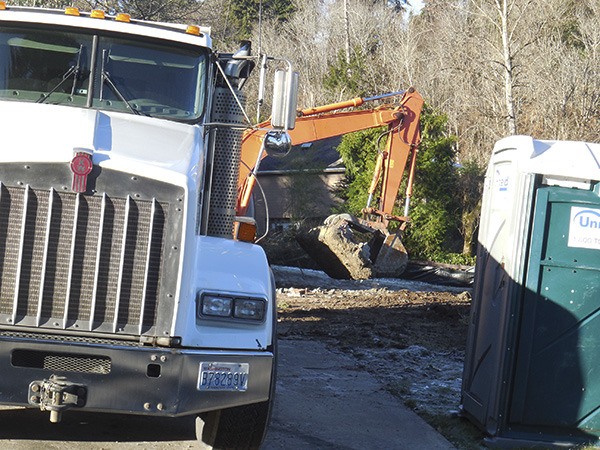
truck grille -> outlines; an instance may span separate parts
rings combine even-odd
[[[164,259],[167,240],[181,240],[181,234],[168,233],[171,203],[136,194],[117,196],[106,193],[87,195],[61,191],[52,187],[48,189],[33,188],[29,185],[9,186],[0,181],[0,321],[5,325],[11,325],[110,333],[167,335],[171,324],[174,287],[167,287],[167,300],[161,302],[164,291],[161,281],[166,277]],[[169,270],[177,269],[177,264],[168,263]],[[180,244],[171,244],[171,248],[177,248]]]

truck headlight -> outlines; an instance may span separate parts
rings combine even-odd
[[[201,314],[206,316],[227,317],[231,316],[232,314],[233,299],[232,298],[209,295],[204,295],[201,300]]]
[[[236,297],[219,294],[198,293],[198,313],[199,317],[209,318],[236,319],[256,321],[263,321],[265,317],[266,305],[265,299],[259,298]]]
[[[235,299],[234,304],[234,317],[242,319],[246,319],[262,321],[264,319],[265,307],[265,302],[260,299]]]

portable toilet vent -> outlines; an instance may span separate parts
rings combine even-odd
[[[579,142],[535,140],[526,136],[512,136],[499,141],[494,148],[486,175],[482,207],[475,278],[462,388],[462,413],[487,433],[486,444],[493,447],[524,447],[561,448],[584,444],[598,445],[600,433],[600,144]]]

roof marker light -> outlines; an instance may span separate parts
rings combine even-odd
[[[91,11],[90,16],[92,18],[105,19],[105,12],[102,10],[97,10],[97,9]]]
[[[65,10],[65,14],[68,15],[76,16],[80,16],[80,13],[78,8],[74,7],[67,7]]]
[[[120,13],[116,15],[115,20],[121,22],[125,22],[129,23],[131,21],[131,17],[129,14],[125,13]]]
[[[6,3],[4,1],[0,1],[0,10],[6,10]]]
[[[185,33],[194,35],[199,36],[201,35],[200,28],[200,27],[193,25],[188,25]]]

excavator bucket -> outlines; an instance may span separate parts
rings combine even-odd
[[[341,214],[328,217],[323,225],[311,229],[307,232],[299,234],[297,238],[299,243],[312,259],[316,261],[327,274],[333,278],[342,279],[362,279],[388,277],[397,277],[403,273],[408,263],[408,256],[399,234],[389,232],[383,228],[374,228],[362,220],[347,214]]]

